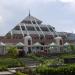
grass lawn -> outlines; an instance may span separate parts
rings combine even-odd
[[[20,58],[14,57],[16,58],[12,57],[4,56],[0,56],[0,70],[3,69],[13,67],[20,67],[24,66],[22,67],[27,66],[30,64],[33,64],[34,65],[35,63],[38,64],[36,63],[41,64],[39,63],[44,64],[48,64],[46,65],[51,64],[63,64],[63,60],[64,58],[68,58],[75,57],[75,54],[63,54],[59,56],[54,57],[50,58],[52,57],[45,57],[37,56],[33,54],[30,54],[26,57]]]

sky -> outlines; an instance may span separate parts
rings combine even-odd
[[[29,14],[29,9],[30,11],[32,16],[36,17],[41,20],[42,20],[44,24],[49,24],[55,27],[56,31],[63,32],[74,32],[75,34],[75,0],[0,0],[0,35],[3,36],[15,26],[19,23]]]

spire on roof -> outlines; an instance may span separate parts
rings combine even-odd
[[[29,9],[29,16],[31,16],[30,11]]]
[[[43,23],[42,22],[42,21],[36,18],[31,15],[30,10],[29,11],[28,16],[20,23],[25,23],[25,21],[35,21],[39,24]]]

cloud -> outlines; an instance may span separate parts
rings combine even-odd
[[[37,0],[38,2],[45,3],[56,2],[58,0]]]
[[[0,0],[0,33],[2,32],[6,32],[5,33],[12,29],[16,23],[21,22],[18,20],[22,20],[27,14],[29,9],[33,12],[30,13],[33,13],[34,11],[34,15],[38,16],[40,13],[40,17],[43,16],[45,17],[46,15],[46,20],[50,15],[52,11],[52,16],[51,18],[52,20],[53,17],[53,20],[54,22],[53,23],[56,21],[58,20],[56,19],[61,16],[60,14],[60,16],[57,14],[59,13],[63,14],[61,13],[64,12],[68,11],[63,9],[65,8],[71,10],[71,7],[74,11],[75,1],[75,0]],[[57,17],[54,21],[55,15],[54,17],[55,14],[59,17]],[[63,22],[62,21],[63,25],[67,23]],[[65,7],[64,5],[61,4],[65,4]],[[62,12],[59,11],[63,10]],[[72,24],[72,23],[73,22],[69,23]],[[64,6],[64,8],[62,7]],[[54,15],[53,15],[53,13],[54,13]],[[7,27],[7,31],[6,29]]]
[[[2,21],[2,17],[0,15],[0,23]]]
[[[64,3],[71,3],[75,2],[75,0],[58,0]]]
[[[75,6],[75,0],[58,0],[62,3],[64,3],[70,6]]]
[[[3,19],[1,15],[0,17],[0,24],[4,23],[3,22]]]
[[[41,6],[43,4],[47,4],[48,2],[48,4],[52,2],[56,2],[56,0],[0,0],[0,15],[4,17],[6,21],[11,18],[17,14],[25,11],[36,7],[37,5],[38,7],[40,3]],[[8,18],[8,19],[7,20],[7,18]]]
[[[60,2],[65,5],[63,6],[68,10],[74,13],[75,13],[75,0],[57,0]]]

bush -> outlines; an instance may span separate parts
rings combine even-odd
[[[57,68],[45,66],[41,66],[37,68],[36,69],[36,73],[42,75],[74,75],[75,73],[75,64],[71,64],[73,65],[68,65],[60,67],[55,67]]]
[[[28,75],[21,72],[17,71],[19,72],[16,72],[16,75]]]
[[[45,57],[41,57],[31,53],[31,54],[28,55],[28,57],[36,61],[38,61],[42,63],[43,61],[44,63]]]
[[[9,56],[16,57],[18,55],[18,51],[16,47],[12,46],[10,46],[9,48],[8,46],[8,50],[7,48],[8,52],[7,55]]]
[[[8,71],[7,67],[5,66],[0,66],[0,71]]]
[[[74,52],[75,52],[75,46],[74,45],[70,45],[71,50]]]
[[[14,67],[18,67],[23,66],[23,65],[20,60],[11,58],[3,58],[5,59],[0,59],[0,68],[1,66],[4,67],[8,67],[6,68]]]

